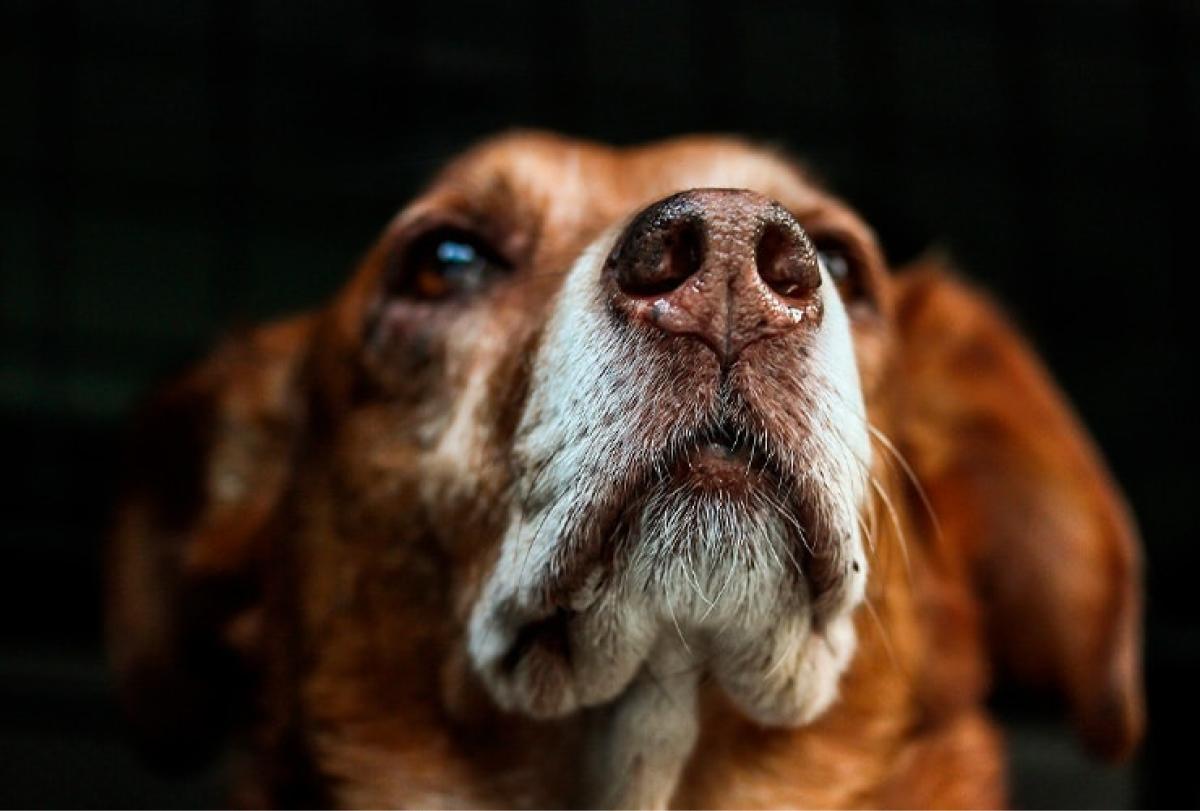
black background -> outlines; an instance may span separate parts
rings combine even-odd
[[[1200,657],[1192,531],[1197,482],[1192,331],[1198,319],[1184,280],[1192,275],[1200,69],[1200,3],[1115,0],[1031,2],[724,2],[554,3],[369,2],[4,0],[0,28],[0,436],[6,475],[0,503],[0,803],[52,805],[210,804],[219,802],[219,768],[178,782],[149,775],[122,743],[99,644],[99,549],[110,498],[117,431],[133,397],[211,343],[225,328],[317,304],[337,286],[381,225],[446,158],[483,135],[512,126],[540,126],[625,144],[693,130],[738,132],[786,146],[804,157],[875,224],[892,259],[900,262],[934,243],[950,247],[971,276],[993,291],[1026,330],[1091,427],[1133,502],[1147,542],[1149,741],[1136,765],[1112,772],[1087,762],[1058,723],[1019,699],[1001,707],[1012,731],[1019,803],[1042,805],[1183,805],[1199,803],[1193,753]]]

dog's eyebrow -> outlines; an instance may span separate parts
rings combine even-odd
[[[400,211],[388,230],[395,235],[411,232],[430,224],[447,224],[473,230],[487,230],[486,225],[497,220],[511,220],[511,213],[516,209],[515,196],[510,187],[491,182],[480,185],[454,177],[437,180]]]
[[[530,252],[539,241],[546,215],[545,207],[519,193],[507,172],[490,168],[472,177],[465,173],[437,179],[429,188],[405,207],[388,226],[384,239],[396,246],[406,244],[423,233],[443,227],[460,230],[478,236],[510,264],[521,266],[529,259]]]

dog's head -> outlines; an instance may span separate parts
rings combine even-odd
[[[890,273],[868,226],[787,159],[735,140],[696,138],[625,150],[528,133],[490,141],[457,160],[393,220],[341,293],[322,311],[239,338],[153,403],[134,468],[141,471],[121,512],[110,601],[115,655],[137,707],[154,691],[146,726],[161,727],[163,701],[215,695],[206,667],[234,688],[234,671],[264,671],[257,688],[291,692],[274,720],[299,714],[331,736],[341,720],[395,711],[418,697],[454,716],[473,700],[530,719],[568,718],[631,693],[641,675],[678,666],[705,676],[740,715],[769,726],[803,726],[829,709],[863,632],[858,615],[870,583],[895,583],[912,598],[913,628],[937,624],[953,591],[982,614],[963,639],[926,628],[913,663],[935,673],[939,654],[985,658],[982,637],[1004,664],[1064,688],[1095,740],[1122,751],[1138,734],[1136,555],[1131,524],[1085,437],[1029,352],[982,299],[941,272]],[[908,576],[876,576],[880,545],[906,545]]]

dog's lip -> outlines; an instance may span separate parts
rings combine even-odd
[[[703,429],[690,439],[689,444],[698,450],[722,458],[732,458],[736,456],[748,456],[753,446],[753,441],[726,422],[717,422]]]
[[[544,584],[542,621],[552,617],[556,624],[573,622],[574,618],[589,611],[600,594],[611,582],[627,549],[622,542],[629,521],[637,511],[630,509],[658,484],[689,487],[694,492],[706,492],[727,501],[746,503],[763,493],[778,509],[791,511],[799,536],[795,537],[795,556],[801,567],[796,574],[808,581],[814,599],[820,596],[819,562],[809,539],[819,526],[811,502],[794,488],[794,481],[777,466],[768,436],[730,429],[729,423],[715,423],[685,434],[683,439],[663,449],[657,463],[650,463],[628,470],[621,483],[608,490],[581,519],[579,526],[587,528],[581,542],[562,546],[552,570],[555,574]]]
[[[748,502],[758,494],[767,493],[775,501],[795,513],[801,526],[811,526],[810,515],[804,502],[790,495],[789,479],[774,465],[767,437],[736,428],[729,420],[716,420],[684,433],[680,439],[662,448],[657,460],[629,469],[619,483],[604,493],[587,513],[581,515],[580,527],[585,527],[586,541],[562,546],[554,570],[556,574],[545,592],[547,610],[566,609],[570,614],[579,611],[576,596],[585,581],[598,569],[604,579],[618,566],[625,547],[618,540],[626,534],[622,527],[638,513],[631,506],[641,502],[656,485],[682,486],[735,502]],[[807,557],[806,549],[800,548],[798,556]]]
[[[778,480],[779,476],[768,466],[768,455],[762,447],[762,440],[735,429],[727,423],[716,423],[696,433],[680,444],[677,450],[667,453],[671,463],[668,467],[671,477],[689,479],[715,490],[741,490],[762,484],[764,479]]]

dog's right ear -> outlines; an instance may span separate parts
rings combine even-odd
[[[184,765],[210,755],[239,715],[248,708],[259,621],[259,567],[273,513],[289,479],[291,457],[303,416],[297,383],[298,369],[312,330],[312,318],[302,317],[255,329],[229,339],[205,361],[155,394],[136,416],[128,449],[124,487],[108,549],[106,603],[107,642],[120,699],[139,745],[162,767]]]
[[[1126,502],[1084,426],[1029,344],[990,300],[954,275],[943,260],[931,256],[897,276],[899,329],[903,358],[900,377],[906,412],[900,442],[938,520],[937,542],[944,554],[964,563],[984,612],[993,664],[1021,682],[1052,688],[1067,698],[1080,733],[1097,753],[1116,759],[1130,755],[1143,733],[1144,713],[1141,668],[1141,571],[1138,533]]]

